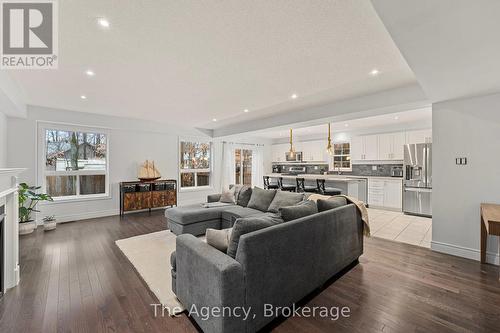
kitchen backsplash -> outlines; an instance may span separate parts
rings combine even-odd
[[[404,166],[401,164],[382,164],[378,165],[370,164],[352,164],[352,174],[362,176],[372,176],[391,177],[391,168],[399,166],[400,168]],[[372,170],[374,166],[376,166],[376,170]]]

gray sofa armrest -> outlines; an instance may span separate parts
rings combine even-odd
[[[213,202],[218,202],[220,199],[222,194],[212,194],[207,196],[207,201],[208,203]]]
[[[241,264],[229,256],[223,253],[190,234],[184,234],[177,237],[176,250],[176,293],[178,298],[188,311],[195,305],[198,314],[193,311],[189,313],[206,333],[215,332],[245,332],[245,323],[243,319],[232,316],[202,317],[201,312],[203,307],[207,307],[211,310],[216,307],[222,311],[223,307],[243,307],[245,296],[244,272]]]

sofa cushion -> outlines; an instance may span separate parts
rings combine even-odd
[[[269,212],[277,213],[279,212],[279,208],[284,207],[291,206],[295,205],[300,202],[304,199],[304,194],[302,193],[296,193],[284,191],[277,191],[276,195],[275,196],[268,209]]]
[[[249,201],[247,207],[250,208],[257,209],[263,212],[267,211],[270,205],[273,200],[277,190],[267,190],[256,187],[254,187]]]
[[[243,207],[247,207],[252,194],[252,188],[248,186],[243,186],[240,190],[238,194],[237,203],[238,205]]]
[[[313,201],[306,200],[294,206],[282,207],[279,210],[281,218],[286,222],[290,221],[318,213],[318,209],[316,203]]]
[[[342,196],[332,196],[326,200],[320,199],[317,200],[317,207],[319,212],[322,212],[328,210],[337,208],[348,204],[346,198]]]
[[[208,244],[217,249],[223,252],[226,252],[228,248],[230,236],[231,234],[232,228],[224,229],[220,230],[209,228],[206,231],[206,238],[207,244]]]
[[[200,204],[190,205],[176,207],[165,210],[165,215],[168,219],[176,222],[177,224],[186,225],[209,220],[220,219],[222,211],[229,208],[234,207],[234,205],[223,206],[207,208],[202,207]]]
[[[231,187],[229,190],[225,191],[224,190],[220,197],[219,201],[225,203],[229,203],[236,204],[235,189],[236,189],[235,187]]]
[[[242,235],[258,230],[262,229],[279,224],[282,221],[269,215],[268,216],[256,217],[241,218],[237,219],[232,229],[227,254],[235,259],[238,246],[239,240]]]
[[[237,218],[254,216],[255,215],[260,215],[264,214],[260,211],[252,208],[244,207],[242,207],[238,205],[233,205],[235,206],[228,207],[224,210],[222,211],[221,216],[223,220],[230,221]]]

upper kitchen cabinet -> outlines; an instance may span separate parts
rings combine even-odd
[[[312,161],[319,161],[324,162],[327,160],[325,154],[326,156],[326,144],[321,140],[315,140],[313,141],[309,141],[301,142],[301,150],[303,153],[303,161],[307,162]],[[299,151],[299,149],[295,150]]]
[[[276,144],[271,146],[272,156],[272,161],[275,162],[285,162],[286,160],[285,154],[289,149],[289,144]]]
[[[403,160],[404,153],[404,149],[403,147],[406,142],[405,134],[402,132],[398,132],[394,133],[382,134],[378,136],[379,148],[379,153],[378,160]]]
[[[351,141],[351,159],[355,161],[366,160],[378,160],[378,135],[370,135],[368,136],[361,136],[353,137]]]
[[[408,144],[427,143],[432,143],[432,129],[425,129],[427,130],[408,131],[406,134],[406,141]]]
[[[326,142],[323,142],[323,140],[317,140],[313,141],[307,141],[299,142],[301,141],[294,142],[294,147],[295,151],[303,153],[302,157],[304,162],[325,162],[328,160],[326,150]],[[272,162],[285,162],[286,160],[285,154],[289,151],[291,145],[287,144],[274,144],[271,149],[272,151]]]

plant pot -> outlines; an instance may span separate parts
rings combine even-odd
[[[27,222],[19,223],[19,235],[26,235],[32,233],[36,228],[36,221],[29,221]]]
[[[56,224],[57,226],[56,220],[52,220],[54,221],[44,222],[44,231],[48,231],[56,229]]]

